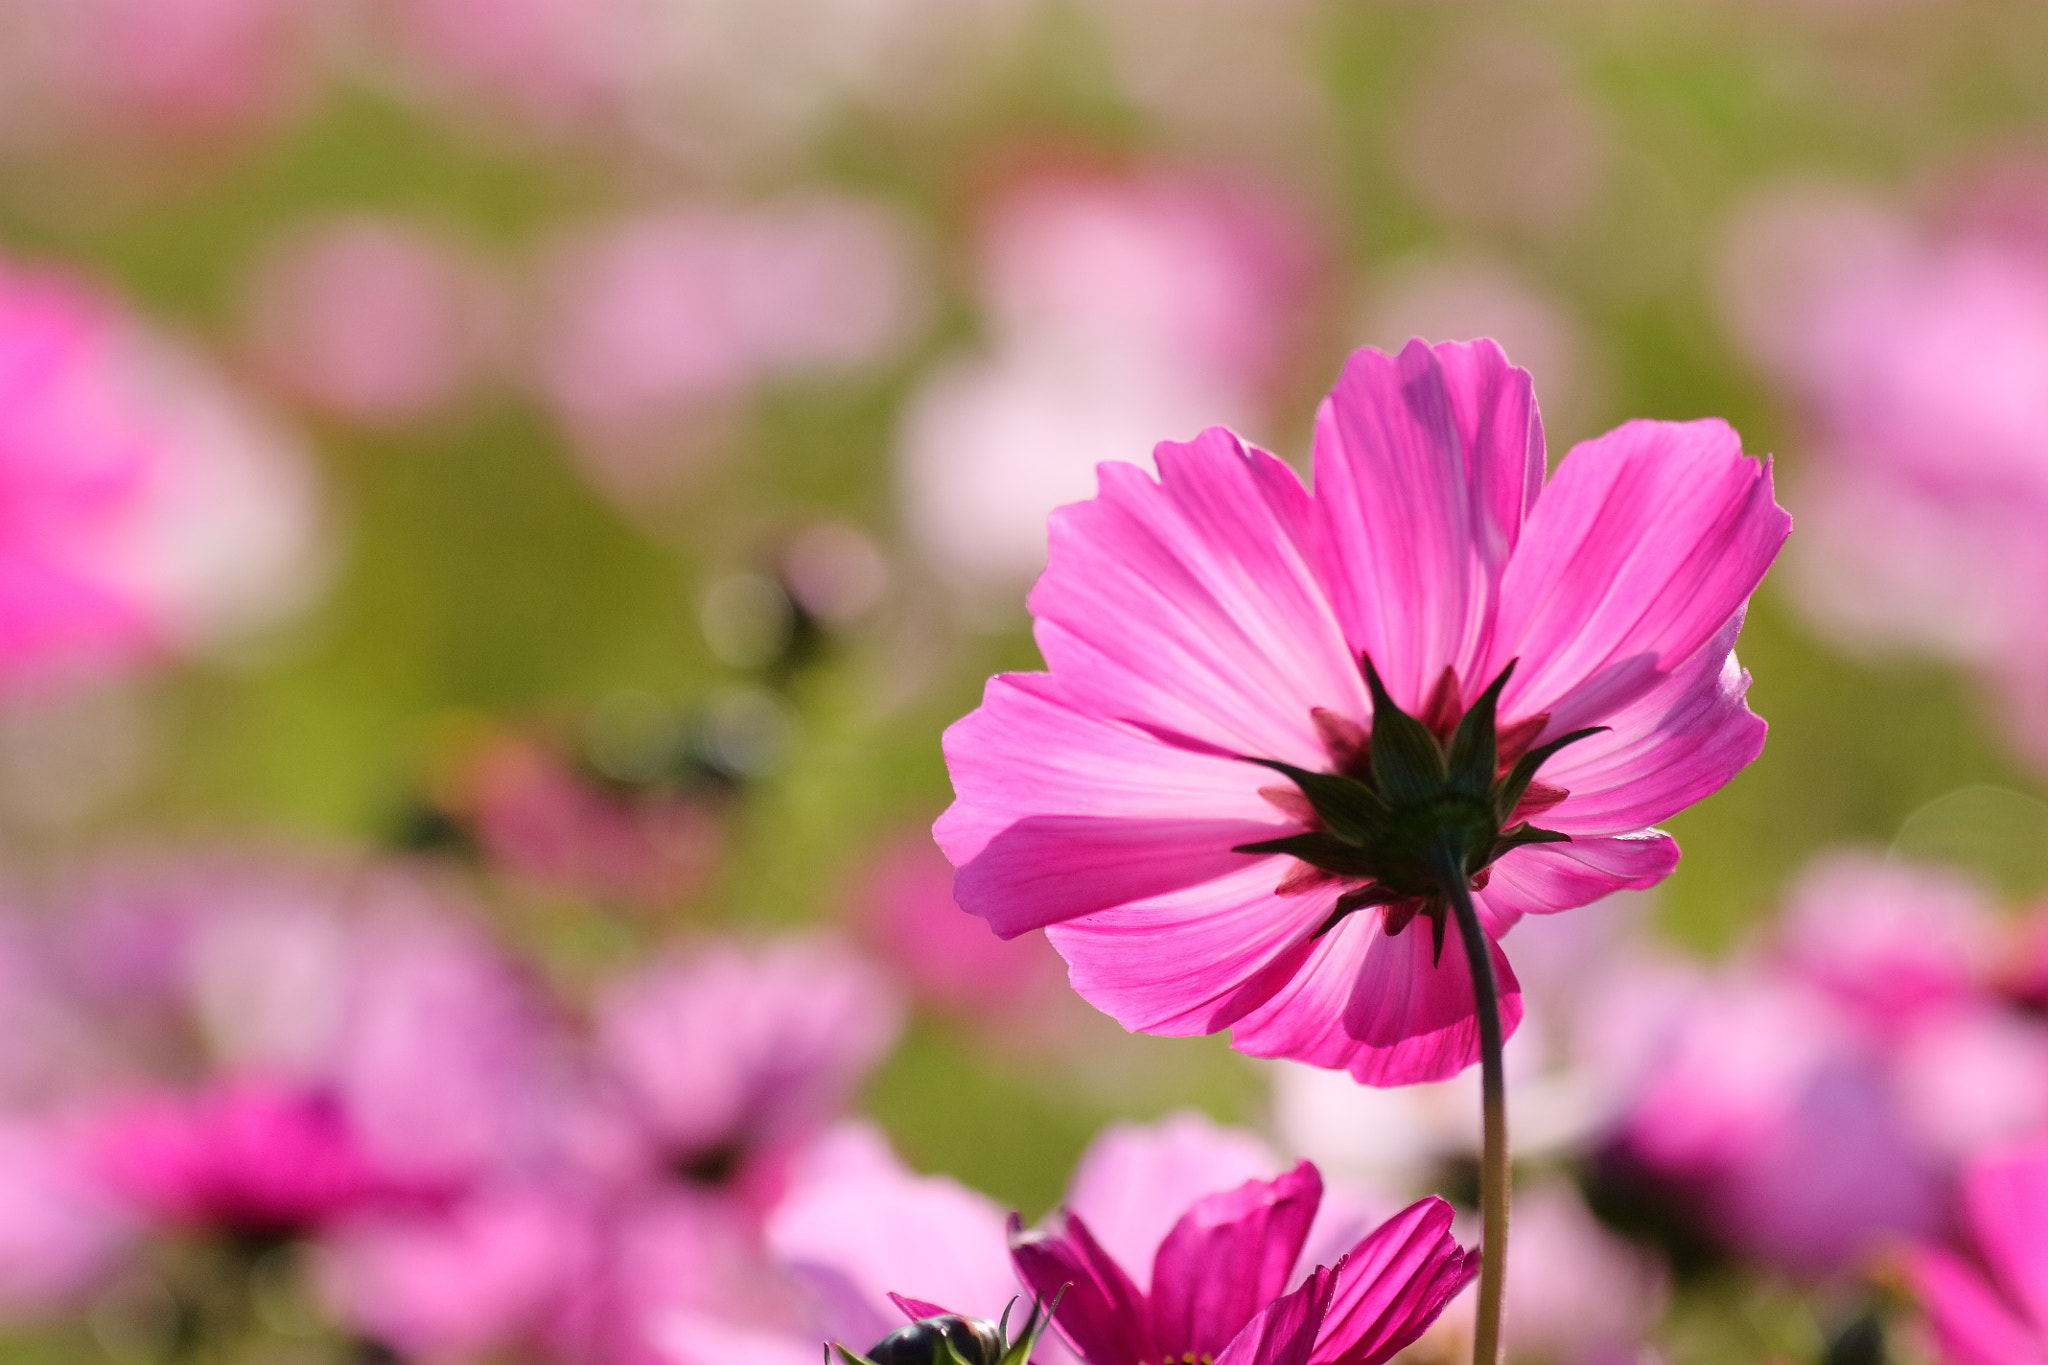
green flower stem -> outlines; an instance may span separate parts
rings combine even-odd
[[[1501,1323],[1504,1294],[1510,1191],[1502,1037],[1498,988],[1487,935],[1482,930],[1463,870],[1443,878],[1443,888],[1456,917],[1472,976],[1481,1043],[1483,1131],[1483,1150],[1481,1167],[1482,1255],[1473,1346],[1473,1365],[1499,1365],[1501,1358]]]

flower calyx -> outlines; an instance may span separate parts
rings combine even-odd
[[[1029,1365],[1031,1353],[1052,1319],[1054,1308],[1035,1301],[1014,1340],[1008,1334],[1009,1317],[1017,1302],[1013,1299],[998,1322],[946,1312],[934,1305],[891,1295],[905,1311],[920,1314],[916,1320],[889,1334],[865,1353],[857,1353],[835,1342],[827,1353],[826,1364],[836,1365]]]
[[[1569,836],[1516,818],[1525,801],[1545,805],[1531,789],[1539,768],[1558,751],[1607,727],[1582,728],[1535,747],[1520,748],[1533,733],[1518,725],[1513,752],[1506,754],[1496,719],[1499,696],[1516,668],[1511,661],[1450,728],[1443,714],[1454,709],[1455,680],[1449,673],[1424,711],[1441,723],[1436,728],[1394,704],[1369,656],[1360,659],[1373,704],[1372,729],[1331,745],[1339,771],[1315,772],[1272,759],[1246,758],[1290,778],[1308,808],[1310,828],[1288,836],[1236,846],[1238,853],[1289,855],[1327,879],[1351,883],[1315,936],[1326,933],[1350,913],[1375,905],[1387,907],[1385,930],[1398,935],[1419,913],[1431,919],[1435,954],[1440,961],[1453,888],[1477,889],[1491,863],[1518,846],[1569,841]],[[1318,726],[1326,731],[1347,725],[1317,713]]]

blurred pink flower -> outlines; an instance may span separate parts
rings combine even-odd
[[[119,1105],[104,1117],[99,1152],[113,1188],[130,1198],[152,1218],[187,1228],[266,1236],[302,1232],[386,1190],[350,1130],[349,1120],[332,1095],[247,1076],[219,1081],[191,1094],[158,1094]]]
[[[934,831],[958,869],[957,899],[1005,937],[1046,926],[1080,993],[1132,1030],[1187,1035],[1231,1028],[1239,1050],[1344,1068],[1366,1083],[1403,1084],[1455,1075],[1478,1056],[1471,983],[1461,952],[1440,963],[1423,918],[1442,926],[1443,903],[1355,872],[1340,876],[1276,850],[1238,851],[1276,838],[1331,840],[1305,798],[1247,759],[1362,776],[1374,710],[1359,660],[1378,665],[1394,707],[1430,717],[1440,741],[1495,682],[1508,762],[1579,740],[1545,764],[1517,813],[1487,811],[1504,825],[1537,814],[1567,842],[1472,849],[1466,863],[1489,935],[1502,935],[1525,913],[1558,911],[1667,876],[1678,847],[1652,825],[1717,788],[1759,752],[1764,736],[1731,649],[1748,599],[1789,529],[1762,465],[1721,422],[1632,423],[1570,452],[1548,488],[1531,382],[1489,342],[1431,347],[1415,341],[1398,358],[1358,351],[1319,416],[1313,496],[1286,465],[1221,430],[1158,447],[1159,482],[1130,465],[1101,466],[1102,494],[1054,516],[1052,562],[1030,597],[1049,673],[1002,675],[944,741],[957,797]],[[1520,1016],[1517,986],[1496,946],[1509,1028]]]
[[[319,576],[318,507],[310,467],[299,449],[186,352],[145,331],[106,296],[67,276],[0,263],[0,481],[7,510],[0,522],[0,683],[18,685],[126,666],[187,650],[270,621],[303,602]]]
[[[1570,1181],[1548,1174],[1516,1189],[1514,1274],[1508,1281],[1504,1331],[1518,1357],[1572,1365],[1625,1365],[1640,1359],[1649,1333],[1663,1313],[1670,1294],[1669,1277],[1656,1253],[1629,1243],[1601,1226]],[[1474,1296],[1469,1289],[1454,1299],[1424,1341],[1434,1358],[1469,1354]]]
[[[646,1130],[659,1163],[687,1180],[718,1184],[737,1178],[757,1182],[773,1176],[775,1165],[836,1115],[869,1069],[891,1048],[900,1027],[902,1008],[894,988],[874,967],[833,940],[795,938],[756,949],[721,943],[666,958],[613,979],[602,987],[595,1008],[598,1056]]]
[[[91,1127],[67,1116],[29,1117],[12,1114],[0,1118],[0,1318],[15,1320],[59,1308],[97,1286],[117,1268],[139,1230],[134,1209],[116,1192],[108,1188],[96,1161]]]
[[[984,356],[962,356],[935,372],[911,405],[899,443],[899,463],[912,529],[936,564],[965,586],[1007,585],[1036,571],[1044,560],[1044,518],[1055,506],[1087,495],[1096,462],[1137,457],[1163,432],[1256,423],[1299,342],[1322,264],[1314,233],[1301,211],[1276,192],[1245,180],[1154,170],[1119,178],[1048,174],[1025,182],[997,200],[982,234],[978,286],[992,343]]]
[[[507,872],[545,888],[642,909],[661,909],[687,898],[713,870],[724,841],[723,823],[708,803],[653,787],[637,792],[609,790],[573,767],[543,742],[511,732],[489,736],[470,754],[449,795],[458,815],[468,817],[484,854]]]
[[[637,60],[645,60],[645,6],[636,0],[374,0],[369,6],[381,44],[416,95],[481,128],[502,133],[504,117],[511,114],[521,130],[558,136],[617,119]]]
[[[2011,997],[2015,936],[1993,914],[1988,895],[1954,871],[1846,852],[1821,859],[1794,884],[1787,913],[1767,939],[1716,972],[1667,966],[1653,1000],[1595,1014],[1594,1026],[1640,1040],[1641,1065],[1619,1129],[1624,1151],[1674,1185],[1722,1244],[1801,1274],[1826,1274],[1865,1259],[1890,1235],[1932,1233],[1943,1219],[1947,1185],[1958,1163],[1983,1150],[2048,1134],[2048,1027],[2027,1002]]]
[[[302,402],[341,419],[374,426],[400,425],[441,414],[471,396],[507,341],[508,311],[485,264],[441,232],[397,218],[357,214],[300,225],[263,249],[245,286],[245,330],[256,359],[273,378]]]
[[[543,263],[544,337],[536,361],[538,387],[574,437],[579,455],[603,489],[626,500],[673,487],[687,472],[688,447],[676,435],[728,413],[765,386],[783,382],[833,379],[872,371],[898,356],[920,333],[930,310],[922,247],[905,218],[881,202],[820,191],[759,205],[679,204],[583,229],[558,243]]]
[[[1903,1259],[1906,1277],[1929,1319],[1942,1365],[2030,1365],[2048,1355],[2048,1240],[2048,1149],[2038,1145],[1986,1154],[1963,1173],[1959,1192],[1967,1252],[1926,1244],[1911,1249]]]
[[[1847,196],[1779,190],[1743,212],[1731,236],[1724,284],[1735,323],[1758,360],[1790,383],[1805,412],[1816,457],[1789,494],[1809,528],[1793,558],[1792,585],[1811,619],[1841,642],[1858,649],[1920,649],[1971,667],[2004,700],[2012,731],[2036,761],[2048,760],[2048,657],[2031,625],[2034,604],[2048,588],[2048,542],[2037,531],[2048,504],[2048,241],[2012,206],[2013,186],[1995,179],[1988,185],[1963,184],[1948,198],[1946,227],[1917,222],[1897,209]],[[2041,171],[2031,169],[2038,201]]]
[[[344,1221],[321,1237],[316,1272],[322,1296],[338,1318],[362,1336],[395,1349],[406,1359],[433,1362],[472,1360],[486,1352],[540,1339],[553,1323],[576,1280],[588,1271],[591,1229],[584,1211],[553,1188],[483,1188],[444,1208],[397,1206],[366,1210]]]
[[[1822,856],[1803,871],[1789,894],[1773,936],[1789,969],[1826,992],[1870,1028],[1885,1031],[1905,1027],[1931,1010],[1966,1002],[1981,992],[1998,949],[1999,928],[1988,894],[1967,876],[1949,869],[1884,860],[1861,852]]]
[[[331,0],[75,0],[56,6],[36,0],[0,0],[0,88],[24,107],[10,110],[16,124],[0,141],[25,135],[85,133],[100,139],[147,144],[216,138],[270,127],[300,109],[312,92],[324,30],[339,7]]]
[[[1058,1025],[1058,1002],[1066,997],[1061,959],[1039,935],[1005,942],[989,934],[984,927],[961,915],[952,895],[953,868],[923,830],[888,847],[870,870],[854,910],[855,920],[917,999],[955,1015],[1001,1022],[1004,1037],[1014,1040],[1019,1030],[1043,1034]]]

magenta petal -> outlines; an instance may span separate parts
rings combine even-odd
[[[1271,1302],[1249,1322],[1215,1358],[1215,1365],[1308,1365],[1319,1328],[1336,1288],[1336,1273],[1318,1266],[1294,1292]]]
[[[1418,1338],[1449,1302],[1479,1272],[1479,1252],[1462,1249],[1451,1232],[1453,1210],[1443,1200],[1432,1197],[1417,1201],[1366,1236],[1338,1265],[1338,1286],[1314,1347],[1313,1365],[1380,1365]]]
[[[960,907],[985,918],[1005,938],[1081,916],[1197,886],[1245,869],[1250,860],[1235,847],[1274,836],[1274,826],[1243,821],[1118,819],[1090,816],[1032,816],[1019,821],[995,836],[973,860],[960,867],[953,889]]]
[[[1091,1365],[1159,1365],[1150,1353],[1145,1299],[1126,1274],[1101,1248],[1080,1218],[1064,1211],[1055,1211],[1044,1228],[1024,1231],[1017,1216],[1011,1216],[1009,1235],[1012,1260],[1020,1280],[1038,1299],[1049,1303],[1058,1296],[1055,1323],[1070,1346]]]
[[[1206,1194],[1277,1174],[1282,1165],[1265,1143],[1244,1130],[1222,1127],[1202,1113],[1187,1109],[1150,1124],[1115,1122],[1098,1134],[1084,1153],[1069,1184],[1066,1207],[1086,1219],[1093,1236],[1121,1265],[1148,1269],[1168,1231],[1188,1208]]]
[[[1051,519],[1049,565],[1030,596],[1038,643],[1051,670],[1083,708],[1162,726],[1236,752],[1313,763],[1323,754],[1309,717],[1313,707],[1340,707],[1361,718],[1368,712],[1363,685],[1342,629],[1299,539],[1306,534],[1309,499],[1293,472],[1269,454],[1249,450],[1220,427],[1185,445],[1163,442],[1154,454],[1161,475],[1156,482],[1135,465],[1102,464],[1098,498],[1059,509]]]
[[[1497,913],[1549,913],[1582,906],[1622,889],[1647,889],[1674,871],[1681,853],[1674,839],[1660,831],[1650,831],[1606,838],[1575,838],[1569,843],[1525,846],[1511,851],[1495,863],[1484,896]]]
[[[1284,898],[1273,894],[1285,860],[1238,856],[1243,866],[1233,874],[1178,893],[1107,910],[1048,928],[1047,935],[1070,964],[1070,982],[1083,997],[1130,1029],[1172,1035],[1209,1033],[1227,1027],[1263,1003],[1292,976],[1313,931],[1329,913],[1337,890]]]
[[[1569,800],[1538,818],[1540,824],[1572,835],[1645,829],[1720,788],[1762,751],[1767,725],[1746,706],[1749,679],[1732,652],[1743,618],[1739,612],[1686,663],[1631,703],[1603,718],[1608,731],[1571,745],[1544,766],[1543,780],[1570,791]]]
[[[1314,457],[1315,508],[1329,573],[1328,587],[1353,645],[1371,654],[1397,703],[1413,711],[1448,664],[1470,685],[1487,647],[1499,583],[1545,477],[1543,436],[1528,372],[1512,367],[1493,341],[1483,340],[1434,346],[1412,340],[1396,359],[1369,348],[1355,352],[1318,416]]]
[[[1305,965],[1265,1004],[1241,1020],[1233,1030],[1233,1046],[1249,1055],[1282,1057],[1349,1071],[1362,1084],[1392,1086],[1449,1078],[1478,1060],[1478,1033],[1468,969],[1455,925],[1448,927],[1442,963],[1434,963],[1428,923],[1419,920],[1395,937],[1384,935],[1376,914],[1353,914],[1317,942]],[[1491,950],[1500,985],[1503,1029],[1510,1036],[1523,1015],[1519,986],[1497,943]]]
[[[1493,667],[1519,657],[1521,666],[1501,702],[1504,715],[1552,712],[1551,734],[1600,723],[1692,656],[1739,614],[1789,533],[1790,519],[1774,500],[1769,466],[1743,454],[1738,434],[1718,419],[1688,422],[1634,421],[1571,450],[1538,501],[1503,577]]]
[[[1215,1357],[1257,1313],[1285,1290],[1321,1200],[1322,1179],[1314,1166],[1305,1161],[1272,1181],[1251,1180],[1233,1190],[1204,1197],[1184,1214],[1161,1243],[1154,1261],[1150,1293],[1152,1343],[1161,1360]]]
[[[2038,1330],[2018,1317],[1977,1272],[1959,1258],[1935,1247],[1917,1247],[1905,1258],[1903,1270],[1931,1324],[1944,1365],[2039,1365],[2048,1348]]]
[[[2048,1148],[2037,1148],[1981,1159],[1964,1174],[1961,1197],[1970,1228],[2006,1294],[2036,1325],[2048,1325],[2048,1165]]]

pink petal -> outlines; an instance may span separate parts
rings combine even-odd
[[[1070,982],[1085,999],[1132,1030],[1180,1036],[1211,1033],[1227,1027],[1261,1004],[1292,975],[1314,929],[1328,916],[1339,888],[1285,898],[1272,894],[1285,860],[1244,858],[1245,866],[1233,874],[1187,890],[1101,912],[1048,928],[1047,935],[1070,964]]]
[[[1150,1307],[1152,1345],[1159,1359],[1215,1357],[1248,1322],[1286,1288],[1321,1199],[1323,1181],[1314,1166],[1305,1161],[1273,1181],[1255,1180],[1199,1200],[1176,1224],[1160,1246],[1154,1262]]]
[[[1964,1175],[1962,1183],[1962,1202],[1970,1228],[2003,1288],[2034,1324],[2048,1324],[2048,1200],[2048,1146],[1978,1160]]]
[[[1296,1291],[1267,1305],[1259,1315],[1246,1325],[1216,1358],[1215,1365],[1308,1365],[1319,1325],[1325,1315],[1336,1286],[1336,1272],[1318,1266]]]
[[[1242,821],[1121,819],[1087,816],[1033,816],[1020,820],[994,837],[972,861],[959,868],[953,893],[963,909],[983,917],[1005,938],[1083,916],[1203,885],[1245,870],[1250,860],[1235,848],[1275,836],[1276,826]]]
[[[1348,917],[1316,943],[1305,964],[1267,1003],[1247,1015],[1233,1030],[1233,1046],[1249,1055],[1287,1058],[1348,1071],[1364,1085],[1398,1085],[1449,1078],[1478,1060],[1478,1031],[1468,970],[1455,923],[1448,927],[1442,962],[1434,963],[1429,925],[1420,919],[1393,938],[1383,933],[1377,916],[1363,912]],[[1510,1036],[1522,1017],[1519,985],[1497,943],[1491,950],[1501,990],[1504,1031]]]
[[[1932,1326],[1944,1365],[2038,1365],[2048,1350],[2037,1327],[2020,1319],[1974,1269],[1957,1257],[1934,1247],[1918,1246],[1905,1258],[1903,1269]]]
[[[791,1188],[764,1223],[767,1246],[784,1262],[845,1287],[867,1312],[847,1317],[891,1322],[887,1295],[897,1293],[956,1306],[961,1313],[994,1314],[1018,1291],[1004,1252],[1002,1213],[987,1198],[944,1177],[916,1175],[900,1165],[879,1135],[864,1125],[846,1124],[819,1146],[837,1147],[796,1170]]]
[[[1237,753],[1315,764],[1324,757],[1309,717],[1313,707],[1330,707],[1362,719],[1370,711],[1351,650],[1303,545],[1310,501],[1292,471],[1268,453],[1248,450],[1229,432],[1214,427],[1189,444],[1162,443],[1155,452],[1159,482],[1134,465],[1102,464],[1098,498],[1060,509],[1051,520],[1049,565],[1029,598],[1038,642],[1052,672],[1081,709],[1161,725]]]
[[[1037,1298],[1049,1302],[1060,1296],[1055,1320],[1062,1336],[1089,1365],[1142,1365],[1150,1356],[1145,1299],[1124,1271],[1101,1249],[1082,1220],[1062,1210],[1054,1212],[1043,1228],[1025,1233],[1014,1214],[1010,1226],[1011,1255],[1018,1277]]]
[[[1504,715],[1551,712],[1550,735],[1588,724],[1600,724],[1691,658],[1740,612],[1789,533],[1790,519],[1773,499],[1770,466],[1743,455],[1738,434],[1718,419],[1680,423],[1635,421],[1572,449],[1539,499],[1501,582],[1498,634],[1489,668],[1518,657],[1522,664],[1501,702]]]
[[[1529,845],[1512,850],[1494,863],[1484,897],[1497,913],[1548,913],[1579,907],[1622,889],[1644,889],[1654,885],[1676,869],[1680,848],[1669,835],[1653,830],[1608,838],[1575,838],[1570,843]]]
[[[1475,691],[1475,662],[1486,655],[1501,576],[1544,479],[1543,435],[1528,373],[1511,366],[1493,341],[1435,345],[1412,340],[1396,359],[1370,348],[1355,352],[1318,416],[1314,455],[1315,511],[1333,598],[1352,645],[1371,654],[1396,702],[1413,711],[1447,664]]]
[[[1380,1365],[1420,1336],[1449,1302],[1479,1272],[1479,1252],[1462,1249],[1451,1232],[1453,1209],[1442,1200],[1432,1197],[1418,1201],[1368,1234],[1339,1264],[1337,1289],[1318,1336],[1312,1365]]]
[[[1645,829],[1719,789],[1762,751],[1767,725],[1746,706],[1749,676],[1736,661],[1732,648],[1743,619],[1740,611],[1690,660],[1632,702],[1601,719],[1610,729],[1567,747],[1542,768],[1541,779],[1570,791],[1566,801],[1537,819],[1539,825],[1572,834],[1601,834]]]
[[[935,836],[957,868],[972,860],[996,834],[1029,815],[1094,815],[1120,818],[1277,820],[1274,808],[1256,793],[1274,777],[1270,772],[1223,753],[1164,742],[1154,733],[1100,714],[1077,702],[1062,681],[1045,674],[1003,674],[989,680],[982,706],[947,729],[942,745],[958,798],[936,825]]]
[[[1085,1218],[1094,1236],[1121,1265],[1148,1270],[1165,1235],[1188,1207],[1209,1192],[1234,1188],[1248,1180],[1271,1178],[1279,1172],[1282,1164],[1266,1144],[1248,1132],[1223,1127],[1197,1111],[1182,1111],[1153,1124],[1117,1123],[1100,1132],[1084,1154],[1069,1185],[1066,1207]]]

